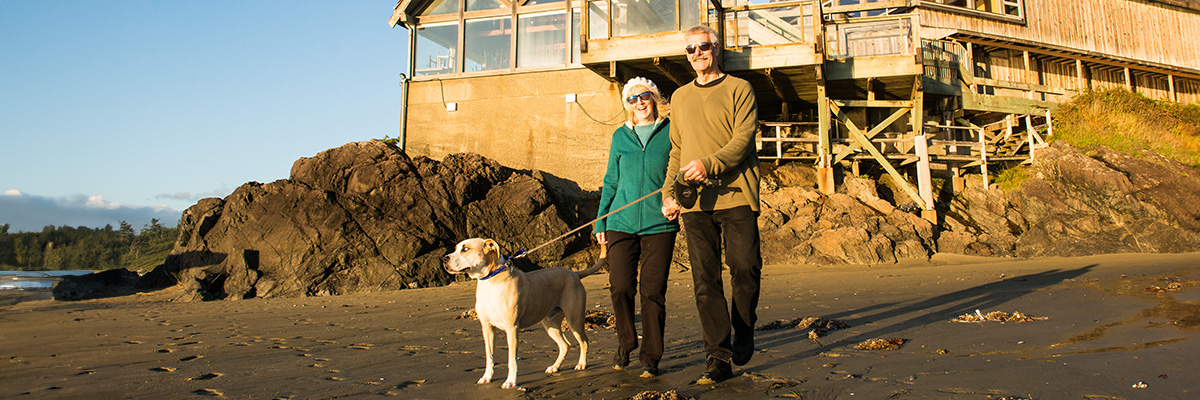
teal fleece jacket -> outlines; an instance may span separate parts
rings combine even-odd
[[[606,173],[604,177],[597,217],[602,216],[662,187],[665,179],[670,147],[669,120],[663,119],[654,129],[644,149],[630,124],[622,125],[613,133]],[[595,232],[616,231],[633,234],[644,235],[679,231],[679,224],[662,216],[662,196],[651,196],[595,223]],[[640,126],[647,129],[652,126]]]

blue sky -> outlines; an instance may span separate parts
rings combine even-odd
[[[246,181],[268,182],[287,178],[294,161],[346,143],[397,135],[400,102],[399,74],[407,72],[407,31],[387,25],[395,0],[346,1],[266,0],[149,1],[145,0],[91,1],[5,0],[0,1],[0,224],[9,223],[12,231],[39,231],[45,225],[101,226],[124,219],[139,228],[155,216],[172,227],[182,211],[202,197],[224,197]]]

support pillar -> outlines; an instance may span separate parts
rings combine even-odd
[[[827,195],[834,193],[836,189],[832,165],[832,147],[830,138],[831,116],[823,74],[823,66],[817,64],[816,70],[818,121],[819,138],[818,149],[817,184],[820,192]]]

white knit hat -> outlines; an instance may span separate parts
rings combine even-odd
[[[638,94],[640,93],[631,93],[634,87],[638,86],[642,86],[646,88],[658,98],[662,97],[656,85],[648,79],[641,77],[635,77],[631,79],[624,85],[622,93],[622,99],[625,99],[632,95]]]

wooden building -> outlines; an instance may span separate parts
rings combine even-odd
[[[838,169],[857,174],[860,161],[876,163],[899,181],[916,181],[906,190],[911,201],[931,215],[934,211],[931,176],[941,174],[959,185],[965,172],[980,170],[986,182],[989,162],[1028,162],[1054,130],[1050,123],[1056,104],[1085,89],[1122,87],[1156,99],[1200,104],[1200,0],[830,0],[797,0],[754,3],[708,0],[400,0],[390,22],[407,27],[410,59],[401,132],[409,153],[435,156],[470,150],[521,168],[542,170],[590,189],[600,185],[611,131],[625,120],[619,97],[621,83],[634,76],[650,77],[668,94],[695,77],[684,57],[682,31],[699,23],[714,27],[723,39],[723,71],[749,80],[756,90],[761,123],[760,158],[811,162],[818,168],[822,191],[832,191]]]

